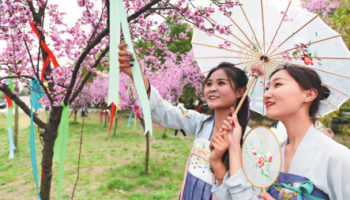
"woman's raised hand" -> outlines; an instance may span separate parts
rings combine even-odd
[[[222,158],[222,157],[225,152],[229,147],[230,144],[229,143],[227,134],[222,131],[222,129],[220,129],[218,134],[215,134],[211,140],[209,148],[210,148],[211,152],[209,156],[209,161],[212,167],[219,162],[221,162]]]
[[[120,51],[119,50],[118,57],[119,65],[120,71],[121,71],[126,74],[132,78],[132,74],[131,67],[135,66],[134,65],[133,62],[135,61],[135,57],[134,57],[133,53],[130,52],[125,48],[129,45],[125,43],[123,44],[119,44],[118,47]],[[140,63],[140,65],[141,70],[142,72],[142,68]],[[137,58],[139,62],[139,64],[140,62],[139,58]]]
[[[230,145],[236,145],[240,146],[240,143],[242,135],[242,129],[238,121],[238,119],[236,115],[232,117],[231,116],[227,117],[222,126],[222,129],[227,131],[228,132],[228,139],[230,143]],[[232,106],[231,109],[232,114],[234,113],[234,109]]]

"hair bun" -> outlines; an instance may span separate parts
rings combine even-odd
[[[327,99],[329,97],[330,93],[330,91],[328,87],[323,85],[322,84],[321,95],[322,99]]]

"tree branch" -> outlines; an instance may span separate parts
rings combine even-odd
[[[72,103],[82,90],[87,81],[90,77],[92,73],[92,72],[89,71],[87,75],[86,75],[76,91],[72,96],[70,100],[69,101],[70,105]],[[102,58],[105,57],[105,56],[109,50],[109,46],[107,46],[105,50],[101,53],[95,63],[92,67],[92,69],[97,67],[98,64],[100,64]]]
[[[4,92],[7,96],[13,100],[16,104],[17,105],[29,116],[30,116],[31,112],[30,108],[17,96],[15,95],[7,85],[3,84],[3,85],[4,86],[0,87],[0,91]],[[36,124],[41,128],[46,128],[46,124],[39,118],[35,115],[33,115],[33,119]]]
[[[27,75],[23,75],[19,76],[10,76],[0,77],[0,81],[4,79],[15,78],[23,78],[21,77],[25,78],[34,79],[34,77]]]
[[[160,2],[161,1],[163,0],[154,0],[152,1],[151,2],[147,4],[136,12],[128,17],[128,22],[130,22],[130,21],[135,19],[145,12],[149,10],[152,6]]]

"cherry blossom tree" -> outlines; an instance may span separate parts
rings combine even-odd
[[[20,82],[29,88],[29,83],[31,79],[37,78],[46,96],[39,101],[43,105],[48,105],[50,109],[49,120],[47,124],[34,114],[33,121],[41,128],[46,130],[43,136],[43,147],[41,164],[42,168],[42,174],[40,186],[40,198],[46,200],[50,198],[52,174],[52,161],[57,134],[63,108],[62,104],[66,105],[71,104],[79,97],[91,75],[96,72],[96,67],[102,63],[108,66],[109,36],[109,0],[99,0],[102,6],[99,10],[95,5],[96,1],[86,0],[78,0],[71,3],[83,8],[82,14],[73,26],[68,26],[67,22],[70,18],[60,11],[59,7],[49,0],[0,0],[0,41],[6,41],[6,46],[0,50],[0,74],[6,74],[0,76],[0,90],[13,100],[29,117],[31,110],[5,83],[6,79],[13,78],[16,86]],[[191,0],[179,0],[175,1],[163,0],[124,0],[126,10],[132,38],[136,43],[141,39],[150,44],[156,44],[157,48],[163,50],[167,55],[167,45],[160,41],[175,41],[188,38],[187,31],[178,36],[168,37],[167,31],[171,28],[171,24],[184,22],[206,30],[210,35],[216,31],[222,34],[228,34],[229,27],[217,24],[209,19],[210,15],[217,10],[229,16],[236,2],[229,0],[212,0],[212,7],[196,7]],[[137,53],[147,52],[151,56],[156,48],[138,48]],[[151,16],[160,16],[170,23],[161,23]],[[162,66],[156,56],[154,67]],[[174,90],[180,86],[180,84],[168,85]],[[174,60],[175,68],[179,68],[178,61]],[[166,89],[158,88],[164,95]],[[209,22],[210,26],[204,26],[205,21]],[[147,74],[151,69],[145,69]],[[88,73],[83,73],[84,68]],[[181,71],[178,72],[180,78]]]

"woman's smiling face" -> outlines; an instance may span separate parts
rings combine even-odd
[[[283,120],[284,117],[287,117],[296,113],[300,110],[307,96],[307,91],[300,87],[294,78],[285,70],[281,70],[272,76],[269,83],[263,96],[264,105],[266,106],[266,117],[277,120]]]
[[[204,95],[206,101],[207,101],[209,109],[224,109],[229,108],[236,105],[237,101],[237,98],[239,98],[243,95],[236,92],[235,92],[234,88],[235,86],[233,82],[229,79],[227,75],[223,69],[219,69],[214,72],[208,80],[205,86],[204,91]]]

